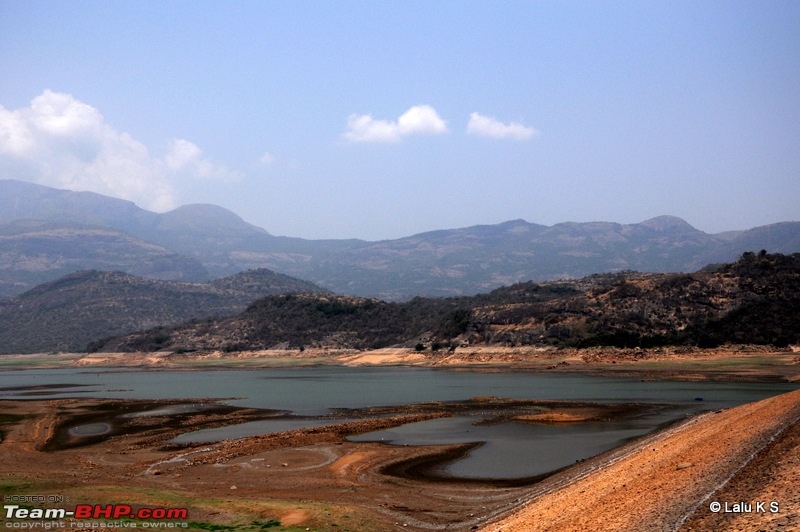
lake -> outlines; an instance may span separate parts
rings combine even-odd
[[[184,436],[184,441],[209,441],[321,424],[326,421],[314,419],[335,410],[436,401],[456,401],[482,396],[522,399],[655,403],[672,406],[642,418],[560,425],[533,424],[516,421],[487,425],[476,424],[482,418],[463,415],[408,424],[397,428],[351,437],[355,441],[375,441],[412,445],[481,442],[465,458],[440,466],[442,475],[469,478],[518,478],[544,474],[609,449],[654,430],[664,424],[704,410],[727,408],[797,389],[797,384],[657,381],[579,375],[528,373],[520,371],[499,372],[403,367],[347,367],[331,366],[306,368],[203,371],[132,371],[124,368],[0,371],[0,399],[43,399],[77,397],[129,399],[220,398],[230,405],[291,411],[299,420],[267,420],[236,427],[212,429]],[[77,430],[101,430],[97,427],[77,428]]]

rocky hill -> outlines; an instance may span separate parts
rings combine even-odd
[[[663,345],[692,345],[710,348],[728,342],[737,343],[773,344],[782,347],[800,340],[800,253],[791,256],[747,253],[739,261],[690,274],[650,274],[628,273],[594,276],[586,280],[594,285],[577,295],[540,302],[524,302],[476,307],[471,316],[472,341],[491,343],[585,346],[608,345],[622,347],[649,347]]]
[[[296,347],[372,348],[401,345],[423,349],[455,348],[465,344],[649,347],[663,345],[717,346],[727,342],[785,345],[800,342],[800,254],[789,255],[745,253],[739,261],[692,274],[645,274],[630,272],[589,276],[580,280],[538,284],[529,281],[473,297],[443,298],[415,298],[405,303],[390,303],[379,300],[326,294],[308,294],[265,297],[253,303],[240,316],[200,321],[172,328],[165,327],[93,344],[93,350],[134,350],[229,351],[263,349],[280,345]]]
[[[241,312],[255,299],[268,295],[296,292],[321,292],[320,288],[310,283],[262,269],[249,271],[207,283],[192,283],[147,279],[116,271],[81,271],[41,285],[16,297],[0,301],[0,353],[22,353],[64,351],[82,351],[90,341],[112,335],[117,335],[158,326],[178,324],[192,319],[231,315]]]
[[[333,292],[400,302],[418,295],[435,296],[471,295],[518,282],[581,278],[594,273],[633,270],[648,272],[693,272],[709,263],[734,261],[744,251],[762,249],[785,253],[800,252],[800,222],[790,222],[714,235],[703,232],[677,217],[661,216],[635,224],[621,224],[606,222],[557,224],[550,227],[517,220],[496,224],[429,232],[398,239],[373,242],[357,240],[309,240],[275,236],[248,223],[226,209],[211,205],[188,205],[160,215],[136,207],[133,203],[88,192],[71,192],[10,180],[0,180],[0,223],[18,223],[24,220],[37,220],[60,225],[101,227],[118,235],[119,241],[86,242],[87,258],[78,268],[111,269],[103,260],[103,246],[124,247],[124,241],[144,241],[174,255],[174,264],[154,272],[136,272],[130,262],[121,260],[116,269],[157,278],[199,280],[200,271],[186,267],[199,262],[211,278],[229,275],[246,269],[265,268],[310,281]],[[41,268],[37,262],[68,265],[60,258],[68,243],[57,243],[52,256],[43,250],[33,262],[23,251],[26,240],[19,235],[5,262],[0,262],[0,284],[8,295],[33,287],[31,283],[54,279],[68,271],[63,268]]]

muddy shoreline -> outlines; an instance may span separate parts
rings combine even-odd
[[[315,530],[469,530],[484,526],[486,531],[673,529],[680,519],[687,530],[747,530],[800,522],[800,502],[794,489],[800,466],[800,392],[792,392],[752,404],[682,420],[615,449],[547,475],[513,480],[448,478],[441,465],[470,451],[475,444],[408,446],[349,441],[348,435],[476,410],[491,413],[487,423],[513,420],[537,423],[567,423],[639,415],[652,405],[600,405],[570,401],[520,401],[481,397],[454,403],[439,402],[337,411],[342,423],[211,443],[172,444],[167,441],[185,432],[254,420],[292,417],[288,412],[229,407],[219,400],[158,400],[46,399],[46,387],[13,388],[25,398],[0,401],[0,480],[10,495],[45,493],[67,497],[71,503],[187,506],[198,531],[224,525],[232,530],[260,530],[260,524],[275,522]],[[727,351],[688,353],[622,351],[540,352],[497,349],[420,356],[408,350],[382,350],[366,353],[306,353],[299,357],[283,352],[262,352],[207,359],[166,353],[118,356],[55,355],[32,366],[85,368],[90,371],[145,370],[239,369],[307,365],[420,365],[454,370],[568,372],[635,377],[640,379],[721,380],[768,382],[800,382],[797,353],[742,347]],[[780,515],[709,516],[705,495],[727,499],[778,496],[784,503]],[[18,357],[0,369],[22,369],[28,363]]]
[[[0,478],[12,492],[42,489],[69,493],[72,500],[90,504],[99,502],[91,496],[98,491],[122,493],[109,503],[140,500],[141,489],[164,491],[172,497],[209,496],[220,502],[235,494],[237,503],[224,502],[192,509],[192,517],[223,525],[226,519],[242,522],[241,514],[220,518],[231,504],[265,499],[302,507],[319,503],[333,504],[347,509],[348,515],[358,514],[366,525],[353,530],[381,530],[397,522],[419,531],[444,527],[460,530],[507,511],[534,484],[549,475],[519,479],[462,479],[440,474],[441,465],[469,451],[473,445],[400,446],[381,443],[348,441],[348,436],[417,421],[468,412],[490,413],[499,421],[546,408],[550,411],[581,409],[589,418],[638,416],[655,407],[651,405],[607,405],[569,401],[527,401],[484,397],[466,401],[425,403],[344,411],[341,416],[373,416],[366,419],[211,443],[177,445],[164,443],[176,434],[214,426],[283,416],[283,412],[231,407],[214,401],[66,399],[46,400],[1,400],[0,409],[14,416],[6,426],[7,436],[0,444]],[[70,430],[76,426],[93,426],[101,423],[118,424],[101,434],[77,436]],[[320,530],[334,529],[328,519],[311,513],[302,522]],[[473,498],[478,494],[490,494],[476,514]],[[275,519],[285,519],[280,510],[273,510]]]
[[[90,444],[46,451],[48,441],[74,422],[96,421],[98,415],[123,407],[124,415],[180,406],[187,401],[118,401],[89,399],[0,401],[0,410],[13,417],[4,424],[8,437],[0,445],[0,476],[8,494],[55,493],[66,496],[72,503],[179,504],[194,500],[189,506],[193,522],[235,526],[235,531],[267,517],[287,525],[292,523],[317,530],[385,530],[467,530],[484,526],[486,531],[672,529],[680,522],[685,530],[747,530],[800,522],[800,500],[795,489],[800,453],[800,390],[727,410],[709,412],[671,424],[651,434],[541,478],[519,479],[511,482],[429,477],[425,468],[469,451],[469,445],[405,446],[347,441],[347,434],[454,412],[432,410],[437,404],[408,405],[408,412],[381,418],[177,448],[162,444],[174,432],[238,420],[235,412],[214,409],[221,404],[183,413],[178,428],[157,417],[127,417],[143,423]],[[721,515],[708,511],[708,500],[753,500],[770,497],[781,502],[779,514]],[[597,405],[562,403],[564,409],[593,408]],[[484,407],[479,400],[474,405],[455,403],[454,410]],[[501,414],[504,400],[488,405]],[[520,404],[508,404],[511,410],[518,411]]]

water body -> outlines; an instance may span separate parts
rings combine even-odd
[[[88,397],[126,399],[211,398],[230,398],[228,404],[289,411],[299,415],[323,415],[332,409],[395,405],[415,402],[464,400],[477,396],[491,396],[522,399],[559,399],[580,401],[666,403],[702,409],[726,408],[796,389],[799,385],[786,383],[711,383],[668,381],[648,382],[635,379],[564,374],[549,374],[518,372],[488,372],[425,368],[314,367],[310,368],[206,371],[137,371],[105,368],[101,370],[72,369],[0,371],[0,399]],[[23,387],[40,386],[33,398]],[[695,401],[695,397],[704,397],[704,402]]]
[[[481,479],[515,479],[539,476],[573,464],[577,461],[589,458],[649,432],[681,415],[677,409],[667,412],[633,419],[562,424],[539,424],[511,421],[495,425],[477,425],[475,417],[463,416],[430,420],[351,437],[352,441],[378,441],[400,445],[430,445],[464,443],[479,443],[462,459],[442,464],[429,473],[435,476]]]
[[[85,397],[126,399],[219,398],[232,405],[288,411],[299,416],[323,416],[336,410],[423,402],[464,400],[477,396],[527,399],[654,403],[672,405],[656,414],[634,419],[561,425],[541,425],[514,421],[490,425],[475,424],[482,419],[465,415],[414,423],[379,432],[357,436],[353,440],[415,445],[481,442],[466,458],[442,466],[442,474],[475,478],[519,478],[548,472],[591,456],[649,432],[670,421],[704,410],[727,408],[797,389],[797,384],[769,383],[710,383],[667,381],[647,382],[634,379],[562,374],[542,374],[519,372],[490,372],[399,367],[379,368],[315,367],[311,368],[203,371],[154,371],[57,369],[0,372],[0,399],[32,399],[22,387],[38,386],[36,398]],[[201,436],[212,440],[324,424],[307,420],[291,421],[271,420],[222,429]],[[97,430],[101,427],[84,427],[80,432]]]
[[[111,431],[112,429],[111,425],[107,423],[93,423],[89,424],[76,426],[69,429],[69,434],[75,436],[93,436],[105,434]]]

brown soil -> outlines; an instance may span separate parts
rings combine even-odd
[[[536,423],[577,423],[592,420],[597,418],[597,413],[589,411],[591,412],[562,412],[535,414],[516,416],[514,419],[527,422]]]
[[[800,491],[797,484],[800,473],[800,423],[795,423],[780,437],[765,447],[747,466],[719,491],[709,498],[708,502],[728,503],[731,508],[736,502],[765,503],[763,511],[755,506],[753,512],[739,513],[711,512],[706,503],[688,520],[684,529],[689,530],[724,530],[733,532],[756,530],[800,530]],[[777,502],[777,508],[771,507],[770,502]]]
[[[565,401],[556,404],[556,408],[543,407],[541,412],[529,414],[521,414],[513,416],[514,420],[532,423],[554,424],[571,423],[578,423],[590,421],[601,421],[624,417],[629,417],[639,410],[644,409],[644,405],[628,403],[609,405],[570,403]]]
[[[346,436],[455,413],[478,411],[498,421],[533,412],[588,411],[607,417],[635,415],[651,407],[644,405],[599,405],[562,401],[526,401],[484,397],[466,401],[447,403],[424,403],[394,407],[378,407],[342,413],[347,416],[382,416],[324,426],[206,444],[176,445],[162,443],[181,432],[280,415],[280,412],[239,409],[207,401],[193,401],[204,409],[175,415],[139,417],[129,414],[161,407],[185,405],[186,401],[130,401],[83,399],[40,401],[0,401],[0,410],[13,421],[5,424],[6,436],[0,445],[0,470],[5,484],[41,491],[30,486],[45,486],[49,493],[69,493],[73,503],[149,504],[141,496],[154,490],[171,500],[197,500],[190,508],[190,520],[224,524],[254,521],[240,506],[266,500],[281,504],[261,511],[261,520],[278,519],[285,527],[292,524],[340,531],[318,507],[308,506],[312,501],[344,508],[340,513],[360,524],[352,530],[378,530],[397,525],[407,529],[428,530],[444,527],[462,531],[515,508],[530,489],[526,482],[462,481],[438,477],[427,469],[467,451],[470,446],[456,445],[411,447],[346,441]],[[76,437],[69,428],[106,421],[112,428],[100,435]],[[110,491],[115,494],[112,500],[103,499]]]
[[[247,522],[255,512],[262,521],[270,519],[319,530],[344,530],[331,520],[348,520],[352,530],[384,530],[396,526],[413,530],[469,530],[513,512],[509,517],[485,527],[485,531],[542,530],[673,530],[682,524],[688,530],[752,530],[797,525],[800,505],[796,484],[800,454],[800,395],[799,391],[728,410],[699,416],[575,466],[530,486],[514,486],[488,482],[431,481],[408,475],[393,476],[385,473],[396,466],[464,452],[464,446],[409,447],[345,441],[345,435],[449,413],[445,404],[438,413],[431,411],[436,404],[410,405],[406,414],[177,449],[157,443],[183,429],[154,418],[92,444],[48,452],[42,451],[69,424],[110,408],[113,402],[100,400],[0,401],[0,411],[16,420],[7,424],[0,461],[4,483],[21,489],[69,494],[72,503],[103,503],[166,504],[164,500],[196,501],[189,504],[191,520],[220,523]],[[714,514],[708,510],[711,501],[774,501],[780,504],[780,513]],[[191,428],[240,420],[251,411],[215,413],[212,409],[185,418]],[[577,411],[599,413],[588,405],[547,404],[554,416]],[[175,402],[131,402],[125,404],[129,412]],[[496,409],[502,415],[501,401],[485,397],[472,404]],[[519,400],[503,406],[517,411]],[[262,501],[274,501],[265,510]],[[340,508],[333,518],[330,508]],[[332,506],[313,506],[312,501]]]

